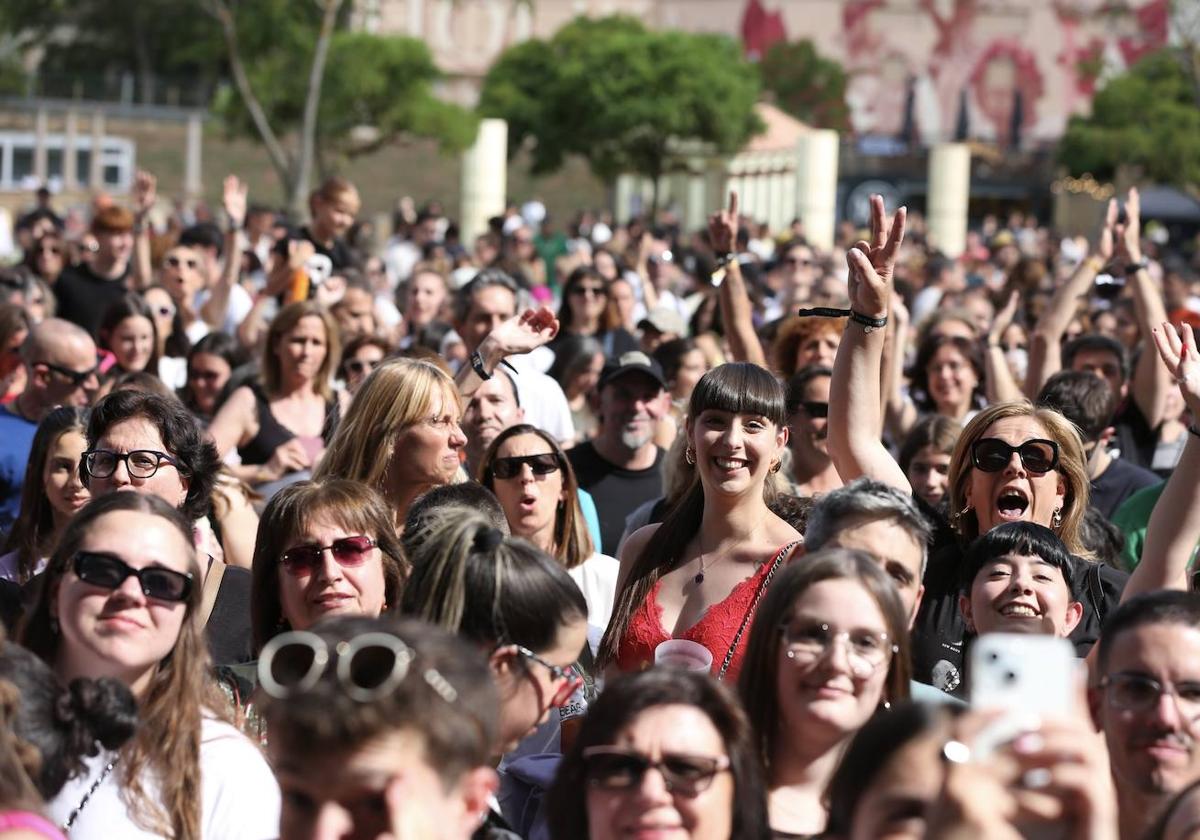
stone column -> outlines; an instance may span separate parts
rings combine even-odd
[[[614,188],[614,219],[617,224],[625,225],[630,219],[632,214],[631,209],[634,196],[639,192],[639,182],[636,176],[629,174],[622,174],[617,176]]]
[[[826,251],[832,249],[835,237],[839,139],[836,131],[825,129],[809,131],[799,139],[796,151],[796,212],[803,220],[808,241],[816,248]]]
[[[74,109],[68,109],[65,114],[64,125],[63,166],[63,191],[71,192],[77,189],[78,185],[77,158],[78,116]]]
[[[705,228],[708,213],[712,211],[708,201],[705,177],[702,171],[687,173],[687,182],[684,221],[685,229],[691,231]]]
[[[202,175],[202,116],[200,112],[192,112],[187,119],[184,185],[184,194],[189,201],[199,198],[203,192]]]
[[[479,131],[475,144],[463,155],[461,182],[462,197],[461,208],[461,240],[468,249],[479,234],[486,232],[488,219],[504,212],[507,186],[507,122],[499,119],[485,119],[480,122]]]
[[[933,146],[930,151],[928,170],[927,218],[929,241],[948,258],[958,258],[965,249],[968,221],[968,208],[970,184],[970,149],[965,143],[944,143]]]
[[[48,178],[48,154],[47,150],[48,114],[44,108],[39,108],[36,112],[35,118],[34,157],[34,175],[40,186],[46,185]]]
[[[91,141],[89,187],[93,190],[102,190],[104,186],[102,157],[103,143],[105,132],[105,120],[104,113],[97,107],[92,113],[91,120]]]

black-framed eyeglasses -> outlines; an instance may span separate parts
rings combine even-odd
[[[520,476],[522,470],[522,466],[528,464],[534,476],[546,476],[561,469],[561,464],[556,453],[543,453],[534,455],[508,457],[495,459],[491,466],[491,471],[496,478],[507,480]]]
[[[816,419],[820,419],[827,418],[829,406],[828,402],[808,401],[804,401],[800,405],[810,417]]]
[[[283,699],[312,690],[334,661],[337,681],[351,698],[360,702],[368,702],[389,694],[407,678],[416,659],[416,652],[399,637],[383,632],[364,633],[331,648],[322,637],[307,631],[291,631],[275,636],[263,647],[258,663],[258,685],[272,697]],[[447,703],[456,702],[458,694],[453,685],[434,668],[426,668],[419,672],[422,679]]]
[[[728,756],[707,756],[683,753],[664,753],[657,761],[638,751],[612,746],[597,746],[583,749],[586,780],[594,787],[611,790],[630,790],[640,785],[647,771],[652,768],[659,772],[668,791],[690,798],[697,796],[710,787],[716,775],[731,768]]]
[[[136,450],[125,453],[119,453],[109,450],[95,449],[83,452],[82,461],[84,469],[90,477],[103,479],[110,477],[114,474],[119,463],[124,462],[128,473],[131,478],[147,479],[155,475],[163,463],[179,468],[179,463],[174,457],[162,452],[151,450]]]
[[[1015,447],[998,438],[981,438],[973,443],[971,448],[972,464],[983,472],[999,472],[1005,469],[1011,461],[1012,453],[1018,453],[1023,467],[1030,472],[1042,474],[1056,469],[1059,463],[1059,447],[1055,441],[1043,439],[1030,439]]]
[[[377,544],[376,540],[364,535],[357,535],[337,539],[327,546],[305,545],[297,546],[287,550],[281,555],[280,560],[286,571],[294,575],[311,574],[321,566],[324,551],[329,549],[339,566],[348,567],[358,567],[365,562],[369,553]]]
[[[34,365],[41,365],[71,381],[72,385],[77,388],[86,383],[88,379],[98,375],[98,365],[94,366],[86,371],[78,371],[46,361],[39,361]]]
[[[898,651],[898,647],[890,641],[886,633],[863,630],[839,631],[825,623],[816,621],[802,622],[798,620],[786,622],[780,625],[786,656],[799,664],[809,664],[825,657],[838,642],[845,642],[850,668],[856,678],[866,679]]]
[[[1127,711],[1142,713],[1150,711],[1156,706],[1163,695],[1170,695],[1174,700],[1181,716],[1190,721],[1200,720],[1200,681],[1163,682],[1144,674],[1123,672],[1103,677],[1098,685],[1107,692],[1109,700],[1114,707]]]
[[[136,577],[144,596],[158,600],[173,602],[185,602],[191,593],[193,578],[192,574],[154,566],[135,569],[114,555],[101,552],[78,551],[72,558],[72,567],[75,575],[87,584],[113,590],[118,589],[129,576]]]

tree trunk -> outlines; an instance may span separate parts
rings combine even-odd
[[[306,210],[315,150],[316,124],[325,67],[337,13],[343,0],[324,0],[324,13],[310,71],[302,122],[299,154],[296,163],[297,169],[294,189],[289,198],[290,209],[297,218],[303,217]]]

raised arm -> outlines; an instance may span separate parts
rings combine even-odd
[[[558,334],[559,322],[551,309],[542,307],[536,310],[529,309],[501,323],[484,338],[477,348],[478,362],[486,376],[482,376],[476,371],[474,357],[462,365],[456,377],[456,383],[462,397],[469,397],[495,370],[507,357],[525,354],[551,341]]]
[[[1126,271],[1141,334],[1145,340],[1130,385],[1130,392],[1138,408],[1152,429],[1157,429],[1164,419],[1167,397],[1172,384],[1170,373],[1164,365],[1159,364],[1155,353],[1151,352],[1150,339],[1156,326],[1167,320],[1162,294],[1144,266],[1140,240],[1140,197],[1136,188],[1130,188],[1126,202],[1126,223],[1116,225],[1115,238],[1119,268]]]
[[[222,273],[201,309],[201,317],[214,329],[221,329],[225,321],[232,288],[237,281],[240,273],[241,261],[240,236],[245,219],[247,203],[247,186],[234,175],[228,175],[224,181],[223,204],[228,220],[224,243],[225,261]]]
[[[1183,453],[1153,510],[1147,529],[1141,561],[1127,583],[1121,600],[1126,600],[1136,594],[1162,589],[1188,589],[1187,568],[1200,536],[1200,493],[1196,493],[1196,477],[1200,472],[1200,434],[1194,421],[1189,430]],[[1164,322],[1151,333],[1169,377],[1173,377],[1193,418],[1200,418],[1200,356],[1191,325],[1183,324],[1181,337],[1170,324]]]
[[[722,320],[729,343],[733,360],[750,362],[765,368],[769,366],[762,346],[753,325],[751,304],[736,256],[738,216],[738,194],[731,190],[728,209],[721,210],[709,216],[708,227],[710,243],[717,257],[724,260],[724,276],[719,286],[718,297]]]
[[[831,385],[828,430],[829,453],[841,478],[847,482],[862,475],[868,475],[910,493],[911,488],[903,472],[880,440],[881,406],[880,387],[881,363],[885,334],[884,329],[865,326],[863,322],[886,322],[892,291],[894,263],[905,231],[906,208],[899,208],[887,226],[882,196],[871,197],[871,242],[861,241],[847,252],[849,300],[852,314],[837,352]]]
[[[986,338],[985,361],[987,400],[991,403],[1019,400],[1023,398],[1021,389],[1012,374],[1001,341],[1003,334],[1013,322],[1020,300],[1019,292],[1013,290],[1007,303],[996,315]]]
[[[151,227],[149,223],[149,214],[156,202],[156,178],[151,172],[140,170],[135,173],[132,196],[135,221],[134,228],[134,250],[132,270],[132,278],[134,290],[143,291],[153,282],[153,273],[151,257]]]
[[[909,331],[910,315],[899,295],[892,295],[891,308],[882,357],[882,378],[880,390],[884,406],[884,427],[895,440],[903,440],[918,420],[916,408],[911,399],[903,393],[904,367]]]
[[[1076,312],[1078,301],[1088,294],[1094,280],[1108,258],[1101,255],[1091,255],[1081,263],[1069,279],[1055,291],[1031,332],[1028,367],[1025,385],[1025,394],[1030,400],[1035,399],[1045,382],[1062,368],[1062,337]],[[1109,216],[1115,218],[1115,201],[1110,204]],[[1108,250],[1111,255],[1111,243]]]

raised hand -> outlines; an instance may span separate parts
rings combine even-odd
[[[156,202],[157,198],[156,185],[156,177],[150,172],[143,170],[138,170],[135,174],[132,189],[132,196],[134,213],[139,220],[144,219]]]
[[[738,195],[736,191],[730,191],[728,208],[720,210],[710,216],[708,220],[708,229],[710,244],[714,252],[718,256],[734,252],[736,248],[738,224]]]
[[[1193,330],[1190,324],[1184,323],[1181,328],[1182,337],[1171,324],[1165,322],[1153,329],[1152,333],[1156,347],[1162,360],[1179,386],[1181,394],[1193,418],[1200,418],[1200,355]]]
[[[1097,252],[1107,264],[1113,259],[1115,243],[1114,242],[1119,210],[1117,198],[1110,198],[1106,210],[1105,216],[1098,243]]]
[[[1020,303],[1020,293],[1014,290],[1010,295],[1009,300],[995,315],[987,337],[989,345],[999,345],[1004,333],[1013,322]]]
[[[1131,187],[1127,195],[1125,206],[1126,219],[1124,223],[1115,225],[1114,231],[1118,256],[1127,264],[1140,262],[1142,257],[1140,237],[1140,196],[1136,187]]]
[[[223,206],[231,224],[234,229],[240,229],[244,224],[247,208],[247,197],[248,187],[235,175],[229,175],[224,179],[223,192]]]
[[[542,307],[536,310],[529,309],[501,323],[489,334],[488,339],[503,356],[526,354],[550,341],[558,334],[559,323],[552,310],[546,307]]]
[[[907,207],[900,207],[887,223],[882,195],[872,195],[871,200],[871,241],[858,241],[847,253],[847,262],[849,270],[848,293],[852,311],[873,318],[885,318],[888,313],[896,258],[904,237]]]

